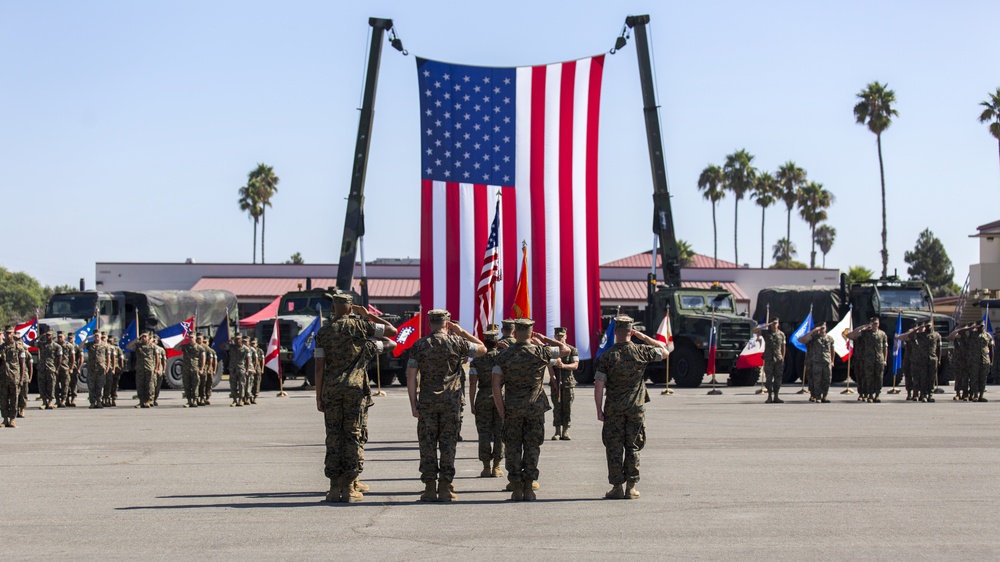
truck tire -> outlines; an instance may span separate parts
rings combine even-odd
[[[671,356],[671,377],[679,387],[688,388],[698,388],[702,383],[704,378],[706,367],[706,363],[704,358],[698,350],[688,345],[678,346]]]
[[[213,389],[217,387],[221,382],[223,374],[223,366],[220,362],[217,367],[216,372],[213,377],[212,384]]]
[[[652,384],[664,384],[666,381],[666,372],[664,362],[655,362],[647,364],[647,365],[645,374]]]
[[[595,360],[589,359],[580,362],[578,369],[574,375],[577,384],[590,385],[594,384],[594,376],[595,372],[594,369]]]
[[[183,379],[182,356],[179,356],[167,359],[167,365],[165,370],[164,379],[167,388],[176,389],[183,389]]]
[[[77,392],[89,392],[88,380],[89,382],[87,365],[85,364],[81,366],[81,368],[78,377]]]
[[[760,367],[753,367],[755,368],[741,369],[734,369],[730,375],[728,381],[728,386],[756,386],[759,381],[761,369]]]

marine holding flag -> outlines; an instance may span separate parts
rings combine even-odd
[[[390,338],[397,334],[395,327],[384,319],[373,316],[362,306],[352,306],[352,297],[348,294],[340,293],[333,296],[333,319],[328,325],[319,329],[315,339],[315,375],[317,409],[324,414],[326,434],[325,474],[330,480],[330,488],[325,500],[329,502],[357,502],[363,499],[362,493],[357,490],[357,480],[363,470],[365,431],[363,416],[371,393],[367,375],[367,365],[381,353],[394,349],[395,344]]]
[[[766,324],[760,325],[752,331],[764,340],[763,368],[765,377],[765,388],[768,394],[765,403],[784,403],[778,396],[780,389],[784,368],[786,353],[786,338],[784,332],[779,328],[780,318],[774,317]]]

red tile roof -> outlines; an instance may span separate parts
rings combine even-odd
[[[620,300],[633,300],[645,301],[647,297],[645,281],[600,281],[600,296],[602,301],[607,300],[611,301]],[[729,282],[720,282],[721,288],[732,293],[737,301],[744,302],[749,302],[749,298],[737,284]],[[712,289],[713,282],[683,281],[682,286],[686,288]]]
[[[634,267],[649,268],[651,264],[651,251],[648,251],[603,264],[602,267],[617,267],[630,268]],[[699,254],[692,255],[692,263],[684,267],[697,268],[715,268],[715,261],[712,257]],[[720,259],[718,262],[718,268],[736,268],[737,264]],[[658,253],[655,267],[660,268],[662,263],[662,258]]]
[[[299,284],[305,289],[305,278],[210,278],[206,277],[199,280],[191,290],[215,289],[230,291],[242,298],[272,298],[291,291],[299,290]],[[415,298],[419,291],[419,279],[369,279],[369,296],[375,298]],[[336,287],[336,279],[328,278],[312,278],[312,287]],[[354,290],[360,292],[359,280],[355,279],[352,286]]]

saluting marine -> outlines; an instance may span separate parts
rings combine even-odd
[[[26,370],[25,364],[27,353],[16,343],[13,326],[6,326],[4,332],[4,341],[0,346],[0,415],[2,415],[4,427],[12,428],[16,427],[15,418],[17,414],[17,402],[22,375]]]
[[[569,432],[571,421],[571,413],[576,383],[574,373],[579,367],[578,349],[570,345],[570,352],[568,356],[560,358],[551,368],[550,375],[550,393],[552,398],[554,434],[551,440],[571,440]],[[566,344],[567,331],[566,327],[555,327],[554,332],[555,340]]]
[[[503,457],[503,446],[502,437],[503,421],[498,412],[493,397],[493,381],[492,371],[499,353],[497,346],[498,333],[493,329],[483,333],[483,343],[488,353],[471,361],[469,372],[469,401],[475,420],[478,436],[478,458],[484,464],[480,477],[497,477],[504,476],[499,464]]]
[[[779,318],[775,317],[768,323],[753,329],[753,334],[759,335],[764,341],[763,367],[765,378],[765,387],[768,394],[765,403],[783,403],[779,396],[786,354],[786,337],[779,327]]]
[[[821,325],[799,337],[798,341],[807,346],[806,361],[810,394],[810,402],[829,403],[827,396],[829,391],[832,377],[832,367],[834,351],[834,342],[832,337],[827,334],[826,325]]]

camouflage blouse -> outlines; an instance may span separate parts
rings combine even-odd
[[[203,350],[198,344],[188,341],[181,345],[179,348],[183,353],[183,365],[187,368],[198,370],[203,360]]]
[[[827,364],[832,365],[832,352],[833,338],[828,334],[813,336],[806,345],[806,361],[811,364]]]
[[[571,351],[569,355],[556,361],[553,370],[559,381],[562,388],[572,388],[576,386],[576,381],[574,375],[574,371],[561,369],[559,365],[572,363],[580,361],[578,351],[574,346],[569,346]]]
[[[661,347],[640,344],[630,341],[616,343],[595,362],[595,381],[605,381],[605,395],[604,410],[605,414],[639,413],[643,412],[647,394],[644,383],[645,368],[648,363],[661,361],[663,357]]]
[[[774,331],[768,330],[762,330],[758,333],[764,341],[764,349],[763,360],[766,362],[775,363],[783,361],[783,350],[786,337],[783,331],[779,330]]]
[[[462,388],[461,377],[464,373],[463,362],[469,356],[474,344],[458,336],[452,336],[442,331],[438,331],[420,339],[411,347],[407,368],[416,368],[419,372],[420,391],[418,397],[419,403],[459,402],[462,398],[461,389]]]
[[[469,371],[469,375],[477,375],[477,386],[479,390],[479,396],[492,396],[492,373],[498,356],[501,350],[495,349],[480,357],[472,359]]]
[[[50,343],[44,342],[38,344],[39,360],[44,371],[54,373],[56,369],[57,360],[61,359],[63,353],[63,349],[61,345],[54,341]]]
[[[20,361],[26,358],[26,355],[16,343],[6,343],[0,344],[0,376],[5,382],[16,384],[21,380],[21,368]]]
[[[109,354],[108,346],[100,342],[92,341],[87,344],[88,364],[88,370],[97,370],[104,371],[108,368]]]
[[[324,395],[339,389],[365,389],[367,378],[367,367],[372,358],[376,357],[381,347],[369,339],[381,335],[380,326],[357,315],[351,314],[337,318],[319,330],[316,336],[316,348],[321,349],[324,360]]]
[[[914,335],[913,341],[918,343],[921,356],[930,362],[937,362],[941,346],[941,336],[935,332],[920,332]]]
[[[143,343],[137,342],[133,349],[136,359],[135,364],[137,373],[146,374],[152,374],[156,364],[157,346],[151,342]]]
[[[973,348],[972,361],[976,364],[990,365],[990,353],[993,343],[993,339],[991,335],[985,331],[971,334],[970,343]]]
[[[60,372],[69,372],[75,369],[76,361],[76,347],[73,343],[66,341],[62,344],[63,350],[63,359],[60,368]]]
[[[855,346],[854,351],[860,360],[865,361],[882,362],[884,357],[883,352],[887,344],[887,339],[884,332],[880,330],[869,330],[862,331],[855,341]]]
[[[493,371],[493,376],[503,376],[505,391],[504,404],[507,409],[528,414],[539,414],[551,409],[547,396],[543,391],[543,383],[546,367],[558,357],[558,348],[539,346],[525,342],[515,342],[512,346],[502,350],[498,356]]]

